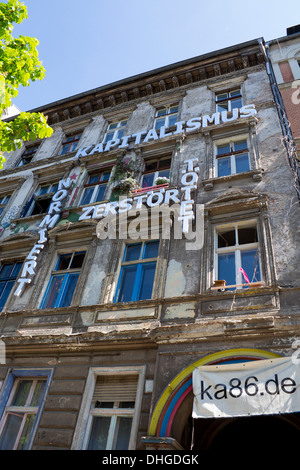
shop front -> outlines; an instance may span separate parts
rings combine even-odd
[[[292,446],[299,440],[300,432],[299,366],[297,358],[285,357],[266,351],[254,349],[234,349],[220,352],[203,357],[183,370],[166,388],[157,403],[153,413],[149,429],[149,435],[142,440],[148,449],[193,450],[193,451],[226,449],[233,445],[245,446],[254,439],[257,446],[276,445]]]

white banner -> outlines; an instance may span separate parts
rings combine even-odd
[[[300,366],[290,357],[261,360],[240,363],[197,367],[193,372],[193,388],[194,394],[193,417],[200,418],[246,416],[295,412],[300,411]]]

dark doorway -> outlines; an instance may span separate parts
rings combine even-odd
[[[272,449],[275,445],[282,446],[286,449],[296,449],[299,442],[300,434],[300,418],[299,413],[278,416],[268,416],[246,417],[234,418],[196,419],[193,423],[194,428],[193,437],[193,450],[210,450],[227,451],[231,448],[240,450],[249,449],[249,443],[255,444],[255,449],[265,449],[269,444]]]

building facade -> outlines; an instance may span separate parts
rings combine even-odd
[[[231,440],[247,439],[254,429],[257,435],[292,439],[299,435],[300,421],[297,412],[234,418],[198,418],[193,415],[193,371],[199,367],[291,357],[300,333],[300,306],[299,199],[295,183],[295,171],[289,160],[268,69],[268,58],[263,40],[258,39],[158,69],[53,103],[36,110],[44,113],[54,131],[49,139],[26,143],[9,155],[0,176],[1,215],[0,256],[1,307],[0,324],[2,354],[0,368],[1,394],[0,449],[62,450],[105,449],[171,449],[196,450],[221,447]]]
[[[278,87],[289,125],[291,134],[294,142],[294,146],[298,161],[300,157],[300,136],[299,113],[299,107],[300,101],[299,96],[300,74],[300,25],[288,28],[286,36],[270,41],[267,44],[270,59],[273,67],[275,79]]]

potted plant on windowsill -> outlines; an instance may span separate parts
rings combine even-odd
[[[139,188],[139,186],[136,180],[136,179],[131,176],[129,176],[119,180],[115,186],[114,185],[113,192],[114,196],[116,197],[128,194],[132,191]]]
[[[157,177],[154,182],[156,186],[165,185],[169,185],[169,179],[166,177]]]

